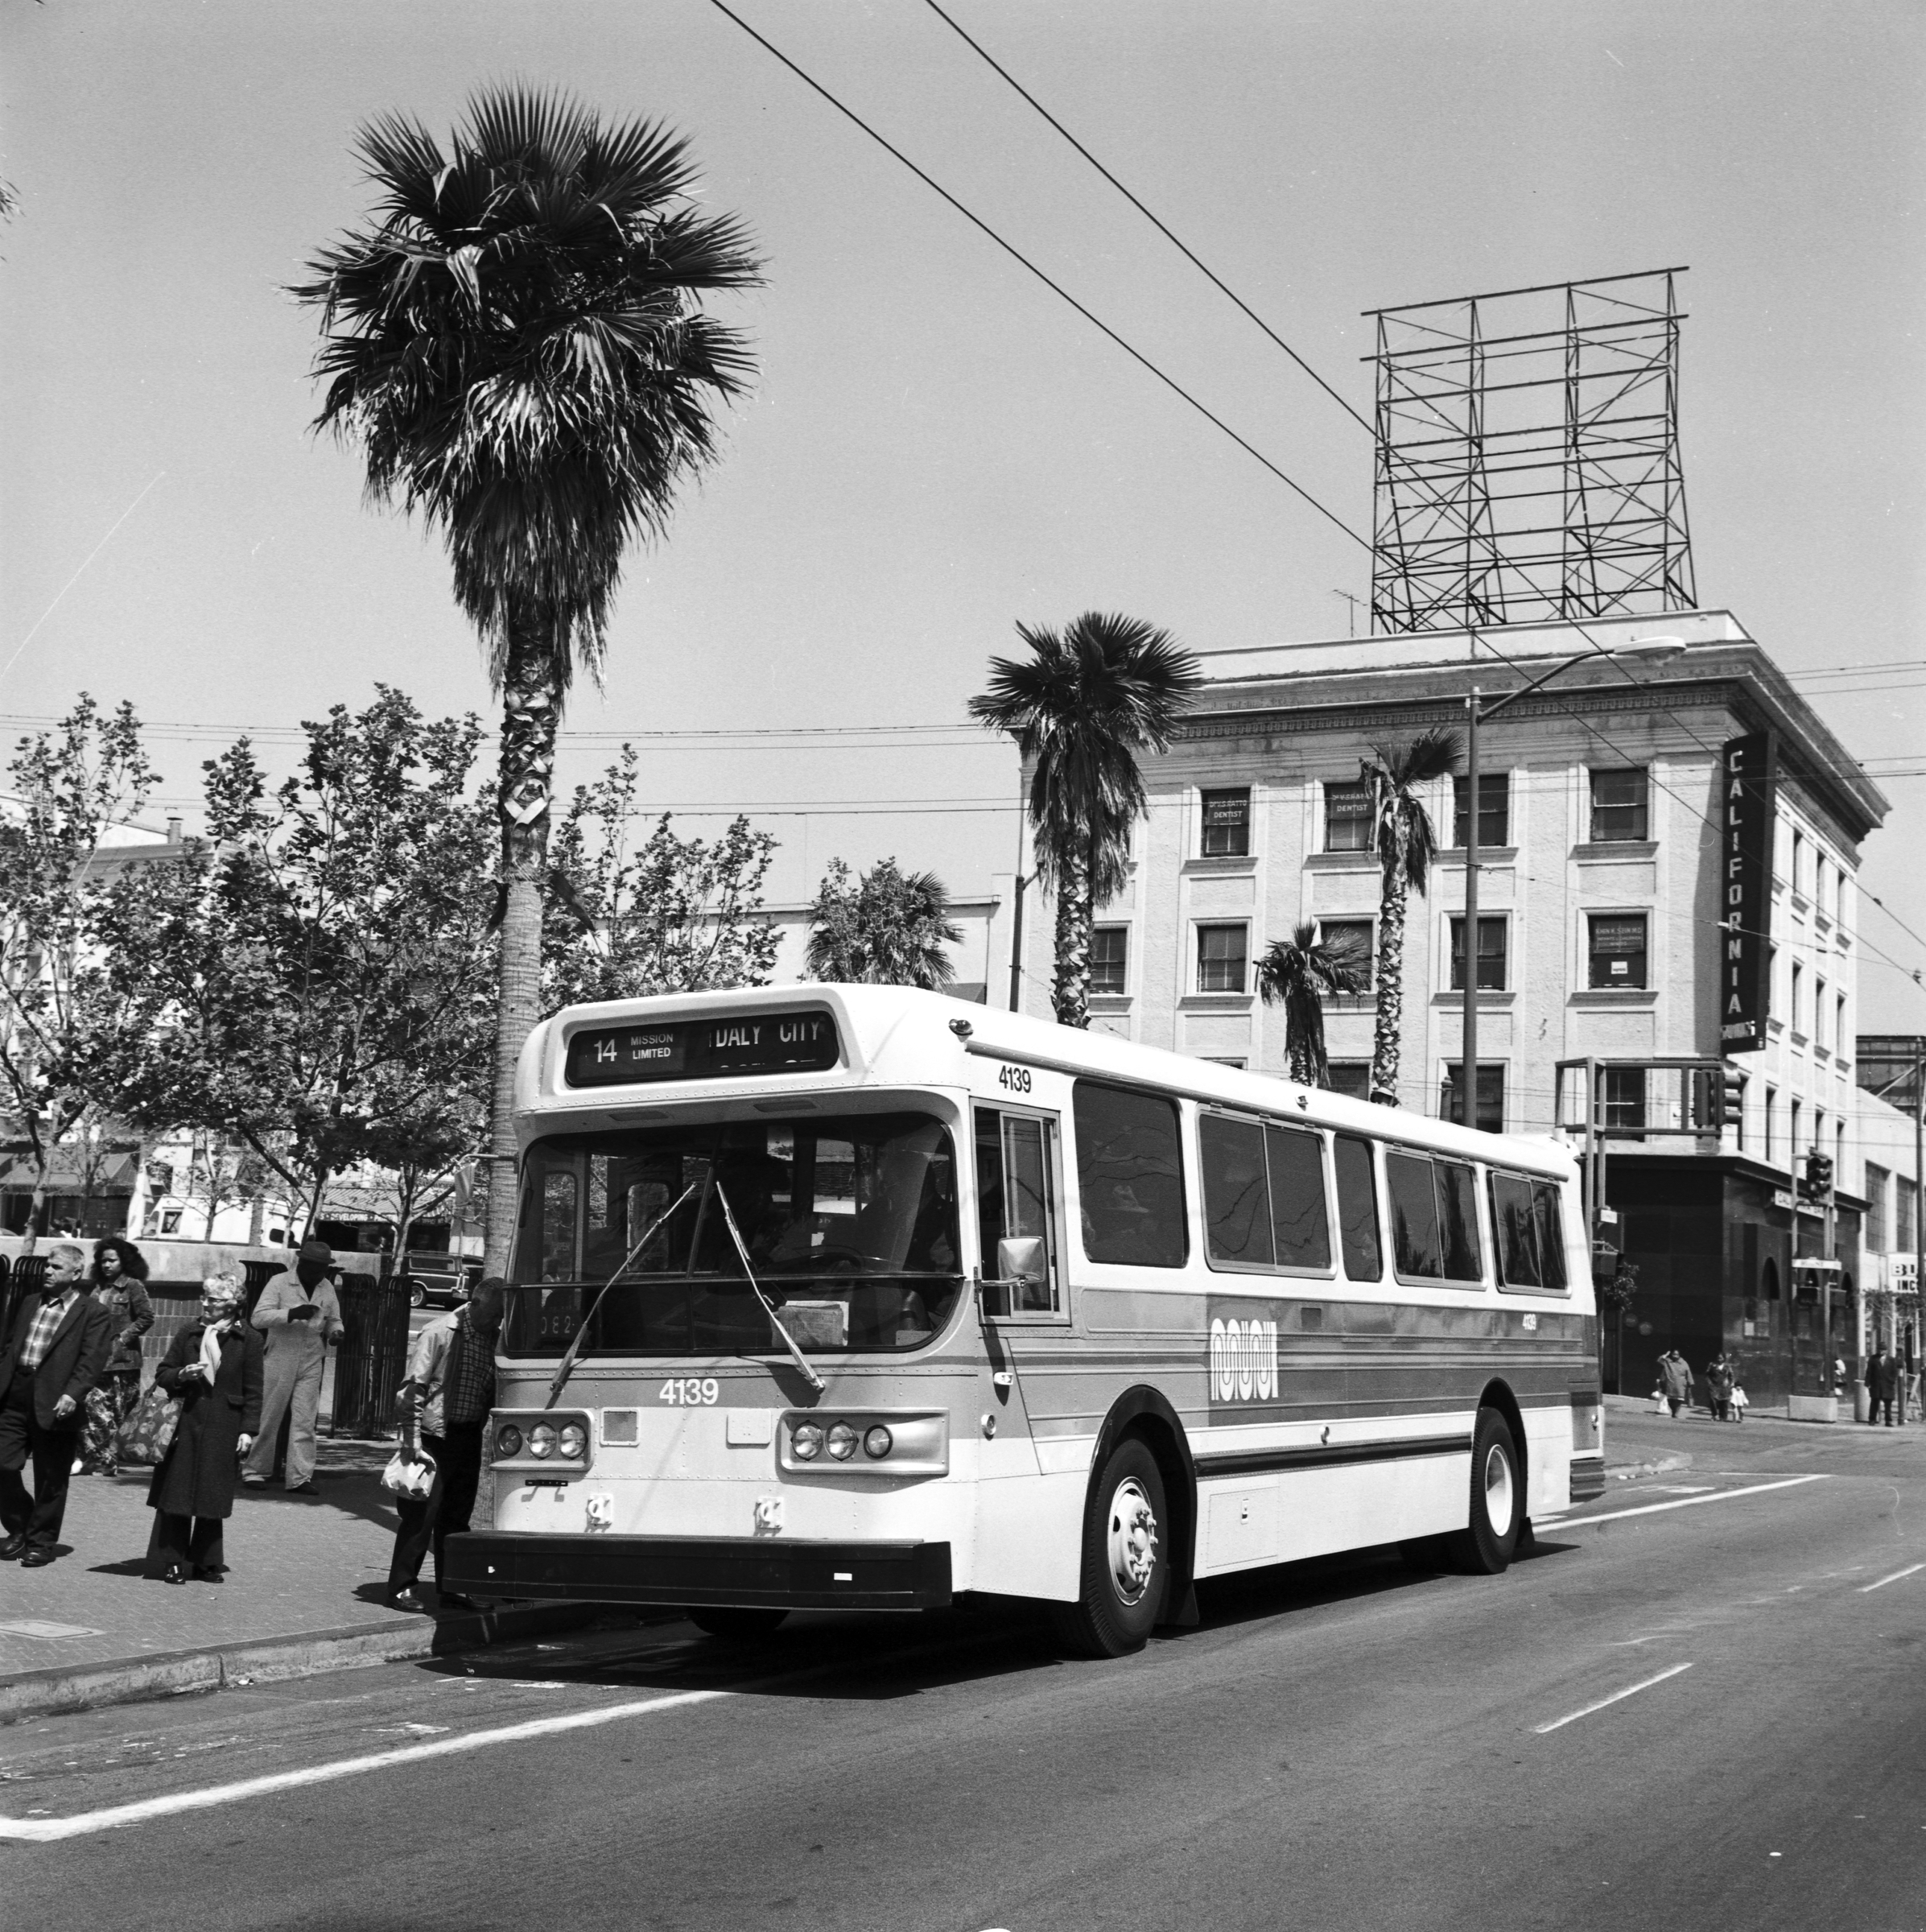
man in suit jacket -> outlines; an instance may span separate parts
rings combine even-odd
[[[23,1301],[0,1358],[0,1558],[36,1567],[54,1562],[70,1477],[85,1417],[85,1400],[103,1369],[113,1343],[110,1312],[84,1287],[85,1253],[77,1247],[61,1244],[50,1251],[44,1286]],[[30,1496],[20,1474],[31,1456],[34,1490]]]

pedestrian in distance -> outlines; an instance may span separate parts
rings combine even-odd
[[[80,1247],[63,1243],[50,1249],[44,1283],[39,1294],[23,1298],[0,1359],[0,1556],[34,1568],[54,1562],[88,1397],[107,1361],[112,1342],[110,1317],[81,1279],[87,1260]],[[20,1474],[30,1459],[34,1475],[31,1497]]]
[[[109,1478],[118,1474],[118,1430],[138,1404],[142,1372],[142,1339],[156,1319],[146,1286],[148,1266],[135,1245],[119,1236],[108,1236],[96,1243],[90,1280],[93,1296],[109,1313],[113,1342],[105,1368],[86,1400],[80,1459],[84,1469]]]
[[[1883,1407],[1885,1426],[1894,1426],[1894,1407],[1899,1392],[1900,1365],[1890,1349],[1882,1346],[1866,1364],[1866,1381],[1869,1399],[1868,1426],[1876,1426],[1880,1419],[1880,1411]]]
[[[387,1597],[391,1606],[407,1612],[427,1609],[416,1587],[424,1557],[433,1549],[439,1602],[444,1607],[472,1608],[467,1600],[441,1587],[445,1538],[468,1529],[478,1488],[486,1425],[494,1400],[494,1356],[507,1287],[499,1276],[483,1279],[468,1302],[428,1323],[415,1339],[399,1400],[402,1423],[402,1454],[410,1463],[419,1461],[424,1451],[435,1466],[434,1482],[426,1496],[396,1498],[400,1521],[391,1560]]]
[[[1660,1356],[1658,1364],[1661,1386],[1673,1419],[1676,1419],[1689,1405],[1691,1398],[1692,1374],[1688,1364],[1675,1348],[1669,1348]]]
[[[148,1502],[155,1514],[143,1574],[147,1579],[185,1585],[191,1577],[219,1583],[225,1575],[224,1524],[233,1510],[237,1459],[258,1438],[262,1407],[264,1344],[244,1318],[242,1285],[237,1274],[217,1271],[204,1278],[198,1319],[181,1327],[157,1370],[156,1381],[183,1404],[172,1442],[151,1480]]]
[[[284,1271],[270,1282],[254,1310],[250,1324],[265,1336],[265,1391],[259,1430],[242,1476],[248,1487],[264,1487],[271,1478],[278,1433],[284,1414],[291,1416],[284,1480],[287,1493],[310,1496],[320,1494],[313,1479],[317,1453],[316,1426],[327,1348],[340,1340],[344,1327],[333,1283],[333,1256],[328,1243],[312,1238],[301,1243],[292,1275]]]
[[[1742,1385],[1734,1384],[1731,1399],[1732,1418],[1736,1422],[1742,1423],[1747,1409],[1749,1406],[1749,1399]]]
[[[1714,1420],[1722,1422],[1731,1419],[1731,1397],[1736,1381],[1736,1376],[1727,1357],[1722,1350],[1708,1364],[1705,1373],[1709,1402]]]

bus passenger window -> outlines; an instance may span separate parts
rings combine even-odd
[[[1021,1278],[1022,1285],[1012,1291],[1008,1307],[1012,1314],[1050,1314],[1058,1311],[1058,1277],[1054,1240],[1050,1147],[1043,1121],[979,1107],[975,1117],[979,1232],[984,1272],[994,1278]],[[1004,1278],[1002,1256],[1012,1253],[1011,1244],[1033,1244],[1026,1252],[1039,1258],[1036,1273]]]
[[[1392,1208],[1396,1272],[1401,1277],[1439,1278],[1443,1275],[1437,1198],[1429,1159],[1388,1151],[1385,1165]]]
[[[1176,1104],[1162,1096],[1078,1080],[1073,1091],[1083,1249],[1091,1261],[1163,1268],[1181,1268],[1187,1256],[1187,1241]]]
[[[1378,1281],[1383,1274],[1375,1180],[1371,1143],[1362,1138],[1338,1134],[1334,1147],[1342,1257],[1346,1275],[1355,1282]]]
[[[1272,1211],[1277,1263],[1280,1266],[1328,1269],[1330,1253],[1321,1137],[1314,1133],[1273,1127],[1267,1128]]]
[[[1565,1293],[1569,1286],[1558,1188],[1553,1182],[1537,1181],[1532,1186],[1544,1287],[1549,1292]]]
[[[1476,1203],[1475,1170],[1468,1165],[1440,1159],[1433,1164],[1437,1183],[1443,1252],[1443,1272],[1447,1278],[1456,1282],[1483,1282],[1483,1265]]]
[[[1538,1230],[1534,1215],[1532,1184],[1522,1178],[1494,1174],[1491,1183],[1494,1228],[1500,1281],[1506,1286],[1536,1287],[1542,1286]]]
[[[1267,1198],[1264,1129],[1256,1123],[1206,1113],[1199,1120],[1199,1146],[1210,1260],[1270,1267],[1274,1259],[1269,1203]]]

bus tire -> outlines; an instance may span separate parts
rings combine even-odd
[[[1052,1606],[1058,1633],[1066,1646],[1078,1655],[1115,1658],[1142,1649],[1158,1620],[1169,1577],[1169,1518],[1162,1476],[1149,1446],[1136,1437],[1127,1437],[1109,1455],[1087,1500],[1083,1537],[1080,1596],[1077,1602]]]
[[[1492,1407],[1479,1408],[1474,1434],[1468,1527],[1446,1538],[1446,1550],[1455,1569],[1466,1575],[1495,1575],[1505,1571],[1519,1547],[1524,1504],[1524,1485],[1516,1446],[1509,1425],[1500,1412]]]
[[[706,1634],[725,1641],[750,1642],[773,1634],[783,1623],[790,1612],[782,1608],[716,1606],[694,1608],[687,1612],[689,1620]]]

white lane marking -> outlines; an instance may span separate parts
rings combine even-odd
[[[1676,1676],[1693,1667],[1692,1662],[1684,1662],[1672,1667],[1649,1678],[1619,1690],[1561,1719],[1534,1728],[1538,1735],[1547,1734]]]
[[[1670,1502],[1639,1506],[1586,1517],[1567,1517],[1534,1519],[1534,1529],[1571,1528],[1731,1500],[1829,1479],[1826,1474],[1812,1474],[1736,1489],[1683,1497]]]
[[[1860,1587],[1859,1593],[1866,1593],[1926,1570],[1926,1563],[1919,1563],[1902,1569],[1872,1583]]]
[[[235,1801],[500,1744],[607,1724],[629,1718],[732,1696],[729,1690],[707,1688],[538,1719],[215,1786],[173,1794],[67,1818],[0,1818],[0,1840],[47,1842],[137,1824],[185,1811],[219,1807]]]

